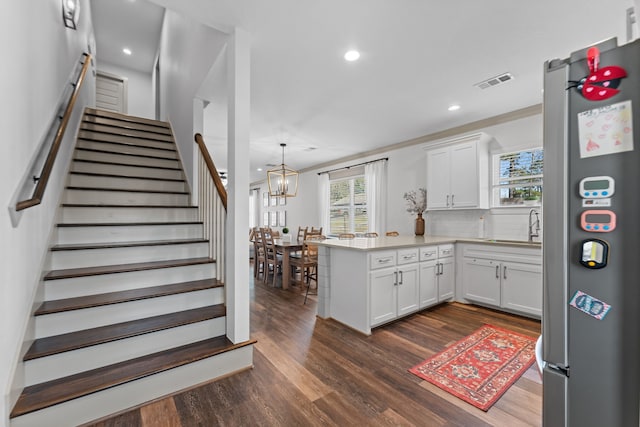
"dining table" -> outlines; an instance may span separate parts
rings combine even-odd
[[[277,252],[282,253],[282,288],[285,290],[289,288],[290,278],[290,253],[300,251],[303,249],[303,240],[299,240],[285,241],[280,238],[277,239],[273,239],[274,245]]]

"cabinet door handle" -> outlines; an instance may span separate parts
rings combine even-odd
[[[451,196],[447,195],[446,198],[446,207],[449,207],[449,197]]]
[[[452,193],[451,198],[451,207],[455,206],[454,205],[454,196]]]
[[[387,258],[385,259],[378,259],[378,263],[386,263],[391,262],[392,259],[391,258]]]
[[[400,273],[400,279],[399,284],[402,285],[403,283],[403,271],[398,272]]]
[[[394,272],[395,279],[394,284],[394,286],[397,286],[398,284],[398,272]]]
[[[439,275],[442,275],[443,273],[443,263],[439,263]]]
[[[507,279],[507,266],[503,266],[503,278],[506,279]]]
[[[495,275],[496,279],[499,279],[499,267],[500,269],[499,265],[496,265],[496,270]]]

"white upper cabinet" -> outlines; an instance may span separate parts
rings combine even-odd
[[[489,209],[489,144],[491,137],[484,132],[433,146],[427,147],[427,210],[456,209]]]

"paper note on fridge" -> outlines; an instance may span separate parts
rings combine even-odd
[[[578,113],[579,142],[580,146],[580,157],[584,158],[605,155],[633,150],[633,135],[632,112],[631,100],[622,102]]]

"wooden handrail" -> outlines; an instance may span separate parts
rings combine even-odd
[[[34,190],[32,197],[29,199],[17,202],[16,207],[16,211],[18,211],[40,204],[43,198],[46,187],[49,179],[68,123],[72,114],[75,103],[84,80],[91,61],[91,55],[87,53],[83,53],[85,60],[77,80],[73,83],[74,89],[68,101],[67,105],[56,133],[54,141],[50,149],[40,175],[37,179],[37,184]]]
[[[225,211],[227,210],[227,193],[222,182],[218,172],[209,153],[202,136],[200,133],[196,133],[194,137],[196,143],[199,147],[210,174],[213,180],[219,195],[222,201]]]

